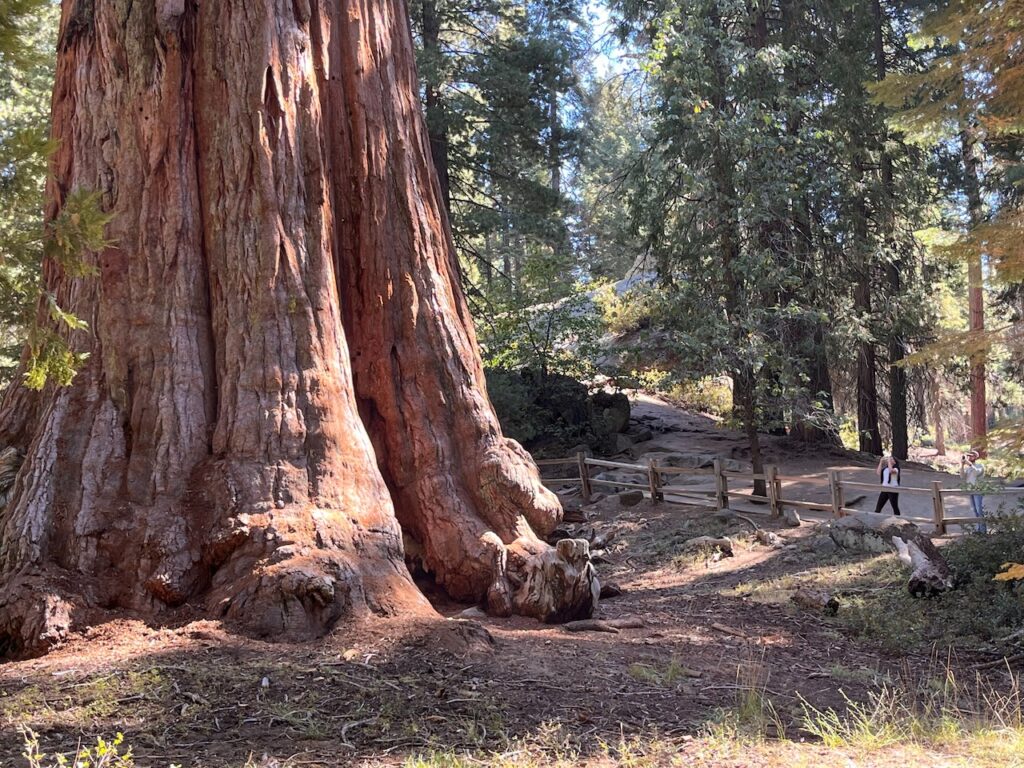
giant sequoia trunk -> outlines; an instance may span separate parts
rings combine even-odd
[[[485,393],[482,370],[463,298],[418,99],[410,38],[402,0],[269,0],[264,3],[186,3],[179,0],[64,0],[54,101],[54,134],[62,140],[54,159],[49,216],[56,216],[70,191],[94,188],[112,215],[109,249],[89,256],[99,270],[96,277],[72,278],[48,263],[45,282],[63,305],[91,323],[70,342],[91,356],[70,387],[34,394],[16,386],[5,394],[0,416],[0,441],[26,453],[8,505],[0,513],[0,644],[17,651],[44,647],[96,609],[119,607],[154,614],[189,601],[265,636],[307,637],[322,634],[341,618],[429,610],[403,564],[402,529],[422,546],[425,564],[455,596],[551,621],[589,615],[596,602],[597,584],[584,545],[553,550],[539,541],[561,517],[557,500],[540,485],[535,465],[517,444],[503,438]]]

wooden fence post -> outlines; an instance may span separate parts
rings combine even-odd
[[[778,478],[778,471],[776,465],[769,465],[765,469],[767,491],[772,519],[780,517],[782,513],[781,498],[781,483]]]
[[[654,459],[648,459],[648,477],[651,496],[652,504],[658,504],[661,495],[659,491],[659,478]]]
[[[581,492],[584,503],[590,503],[592,493],[589,472],[586,462],[586,457],[584,452],[577,452],[577,459],[581,482]]]
[[[832,504],[833,517],[838,518],[844,516],[843,507],[845,506],[840,473],[838,470],[830,470],[829,474]]]
[[[932,487],[933,509],[933,519],[938,535],[945,535],[946,531],[946,527],[944,519],[944,506],[942,494],[942,481],[932,481]]]
[[[716,510],[729,509],[728,484],[728,480],[724,474],[721,460],[716,458],[713,463],[716,485]]]

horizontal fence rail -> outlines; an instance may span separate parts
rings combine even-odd
[[[762,474],[724,469],[722,461],[716,459],[710,467],[689,467],[661,466],[652,460],[645,465],[591,458],[580,452],[575,457],[536,460],[539,468],[566,468],[575,464],[577,475],[540,479],[547,485],[579,485],[584,502],[589,503],[594,493],[594,486],[600,486],[642,491],[656,504],[664,501],[702,507],[719,511],[729,508],[730,499],[743,499],[767,508],[764,512],[774,518],[782,517],[786,507],[829,513],[835,518],[863,511],[847,507],[846,491],[884,492],[890,489],[879,484],[843,479],[840,470],[829,470],[827,475],[791,476],[779,475],[775,466],[767,466]],[[932,516],[903,515],[903,519],[933,524],[939,533],[945,534],[947,525],[978,525],[984,522],[984,517],[946,516],[945,498],[955,496],[1016,497],[1024,501],[1024,487],[983,490],[944,487],[937,479],[928,487],[900,486],[897,492],[915,495],[929,495],[932,499]],[[786,498],[783,483],[804,482],[827,479],[830,497],[830,502]],[[705,477],[714,488],[694,488],[684,485],[671,485],[673,479],[681,476]],[[644,475],[644,480],[592,476],[591,468]],[[730,489],[730,480],[737,480],[750,485],[750,490]],[[758,482],[763,484],[765,493],[754,493]]]

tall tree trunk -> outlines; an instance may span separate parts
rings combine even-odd
[[[189,601],[263,636],[317,637],[344,617],[430,611],[408,576],[395,509],[426,548],[425,557],[455,595],[550,620],[591,613],[597,584],[584,546],[571,542],[555,552],[537,539],[559,520],[560,509],[522,449],[501,436],[484,388],[418,101],[405,8],[398,0],[180,4],[140,0],[125,6],[64,1],[54,102],[54,135],[62,140],[54,157],[48,216],[53,219],[72,190],[96,189],[113,218],[108,233],[115,245],[89,256],[99,275],[75,278],[47,263],[46,286],[92,328],[70,339],[89,359],[72,384],[35,395],[30,425],[18,411],[20,386],[4,395],[0,439],[26,451],[10,503],[0,513],[0,646],[16,651],[44,647],[101,608],[125,607],[154,615]]]
[[[876,372],[876,352],[872,340],[865,340],[858,343],[857,358],[857,418],[859,438],[859,450],[876,455],[881,455],[883,449],[879,424]],[[871,297],[871,281],[869,275],[862,275],[855,286],[854,305],[859,314],[867,320],[872,312]],[[870,274],[870,264],[863,264],[862,269]]]
[[[811,317],[798,319],[795,330],[797,348],[803,353],[808,379],[808,392],[814,412],[822,413],[827,426],[805,416],[794,419],[793,435],[804,442],[827,443],[837,446],[841,445],[838,430],[833,427],[835,411],[832,379],[828,361],[827,336],[824,322],[817,313],[809,313]],[[804,266],[807,287],[813,286],[822,279],[821,264],[815,262],[815,246],[809,205],[806,199],[793,200],[791,217],[793,222],[793,248],[797,261]],[[813,295],[811,301],[820,302],[820,297]]]
[[[860,450],[875,455],[880,455],[883,449],[879,421],[876,370],[877,364],[875,342],[871,337],[859,341],[857,352],[857,418]],[[854,307],[866,329],[870,328],[872,317],[872,281],[873,267],[869,233],[867,203],[862,199],[857,199],[852,204],[857,260],[857,281],[854,287]],[[864,175],[862,158],[855,156],[853,164],[858,185],[862,184]]]
[[[984,351],[978,351],[970,356],[970,411],[971,441],[976,450],[984,452],[987,435],[986,367]],[[969,127],[961,133],[961,143],[966,195],[968,204],[969,223],[972,228],[979,226],[983,219],[983,209],[980,186],[980,161],[978,157],[978,137],[975,129]],[[968,264],[969,327],[972,335],[981,336],[985,331],[982,257],[979,249],[970,254]]]
[[[889,361],[888,377],[890,401],[890,423],[892,438],[892,454],[899,459],[907,459],[909,450],[907,405],[908,391],[906,370],[901,363],[905,357],[905,347],[900,329],[895,327],[889,329],[888,352]],[[883,123],[881,140],[882,144],[880,163],[881,186],[883,194],[882,228],[885,239],[892,251],[885,269],[891,296],[898,301],[903,291],[902,274],[908,263],[898,251],[899,246],[895,237],[895,185],[892,159],[885,147],[889,139],[888,132]],[[877,81],[881,82],[887,75],[885,52],[884,31],[886,19],[880,0],[872,0],[872,13],[874,25],[874,56]]]
[[[723,295],[727,322],[735,335],[734,342],[737,352],[745,342],[739,317],[745,299],[738,263],[741,256],[741,246],[734,173],[735,167],[727,138],[720,133],[715,139],[711,148],[717,208],[716,234],[721,257],[724,287]],[[741,359],[732,371],[734,403],[738,406],[739,415],[748,441],[754,474],[763,474],[764,470],[760,442],[758,404],[756,381],[750,362]],[[718,46],[714,45],[710,52],[710,62],[715,76],[712,92],[712,103],[721,120],[726,113],[726,84],[728,76]],[[763,479],[754,482],[754,494],[766,496],[766,485]],[[723,25],[717,9],[711,11],[711,23],[717,27]]]
[[[560,198],[562,193],[562,129],[559,106],[559,93],[552,83],[548,98],[548,118],[549,134],[548,161],[550,176],[550,187],[555,196]]]
[[[835,421],[831,374],[829,369],[824,322],[818,312],[804,312],[800,318],[791,323],[795,352],[803,358],[802,364],[808,378],[807,409],[794,409],[791,433],[796,439],[811,443],[829,443],[840,446],[839,431],[830,425]],[[800,295],[793,298],[812,307],[822,306],[817,287],[824,279],[820,263],[816,263],[816,255],[810,203],[807,195],[791,197],[788,214],[788,248],[794,269],[802,273],[804,281]],[[801,7],[790,0],[783,0],[779,5],[782,41],[785,46],[799,46],[804,32]],[[794,146],[798,146],[806,115],[799,99],[794,98],[786,123],[786,132]],[[793,98],[799,95],[801,76],[797,64],[791,64],[786,67],[785,81],[794,84]],[[760,6],[758,26],[765,28],[760,34],[761,39],[767,41],[767,19],[764,6]]]
[[[426,116],[431,157],[437,174],[441,192],[441,197],[446,213],[451,216],[451,199],[449,161],[449,140],[446,110],[441,93],[441,86],[438,67],[443,55],[440,48],[440,37],[441,21],[438,11],[437,0],[421,0],[423,52],[430,64],[425,82]]]
[[[941,386],[941,382],[937,374],[933,374],[931,382],[931,399],[936,453],[940,456],[946,455],[945,432],[942,416],[944,405]]]

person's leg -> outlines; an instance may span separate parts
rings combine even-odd
[[[899,516],[901,515],[899,507],[899,493],[890,493],[890,501],[893,511],[894,515]]]
[[[886,499],[887,493],[883,492],[879,494],[874,511],[876,514],[880,513],[885,503]]]
[[[972,494],[970,498],[973,512],[975,517],[982,518],[984,517],[984,499],[982,494]],[[986,524],[982,523],[976,529],[982,533],[987,533]]]

